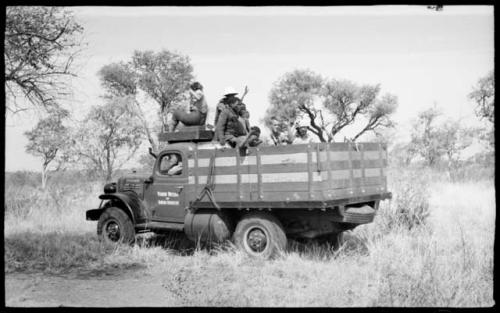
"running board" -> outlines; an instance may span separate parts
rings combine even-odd
[[[184,223],[180,223],[160,222],[149,222],[145,223],[137,224],[135,226],[136,231],[140,231],[155,230],[153,229],[160,230],[170,230],[183,231],[184,227]]]

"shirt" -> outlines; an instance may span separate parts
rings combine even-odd
[[[289,138],[285,133],[281,132],[276,137],[272,132],[270,136],[270,137],[274,144],[275,145],[283,145],[290,144],[291,142]]]
[[[224,139],[226,135],[231,135],[237,137],[246,135],[243,124],[239,120],[238,115],[231,109],[226,109],[221,112],[216,127],[217,137],[220,141]]]
[[[203,91],[200,89],[191,92],[191,94],[193,101],[191,105],[191,111],[198,111],[203,114],[206,114],[208,111],[208,107]]]

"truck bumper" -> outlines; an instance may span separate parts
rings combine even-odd
[[[103,210],[104,209],[99,208],[97,209],[87,210],[86,213],[86,220],[90,220],[94,221],[99,219],[101,214]]]

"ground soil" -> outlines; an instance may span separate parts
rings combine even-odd
[[[103,272],[99,273],[93,272],[82,272],[58,275],[16,273],[5,275],[5,303],[7,307],[57,307],[61,306],[78,307],[147,307],[178,306],[175,296],[161,285],[164,278],[161,274],[139,269],[117,273]]]

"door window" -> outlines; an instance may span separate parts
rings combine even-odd
[[[175,152],[171,152],[173,153],[168,153],[163,155],[160,161],[159,171],[160,175],[177,177],[183,176],[183,165],[182,154]]]

